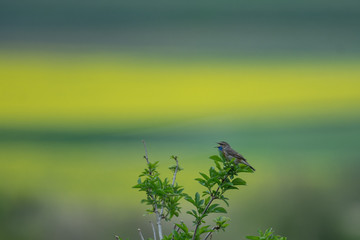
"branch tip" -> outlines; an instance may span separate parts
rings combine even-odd
[[[145,152],[145,156],[144,157],[146,160],[148,165],[149,165],[148,154],[146,144],[144,140],[142,140],[144,146]]]
[[[174,171],[173,182],[172,181],[172,186],[174,186],[176,178],[176,175],[179,168],[178,159],[177,161],[177,156],[173,156],[173,158],[176,162],[176,167]]]
[[[142,240],[144,240],[144,237],[142,233],[140,228],[138,228],[139,234]]]
[[[156,231],[154,225],[152,221],[149,221],[152,227],[153,234],[154,236],[154,240],[157,240],[156,235]]]

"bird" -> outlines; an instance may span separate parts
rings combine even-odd
[[[231,147],[227,142],[223,141],[219,142],[218,141],[219,146],[216,147],[223,153],[226,158],[226,159],[231,160],[234,158],[235,158],[235,164],[237,164],[241,163],[246,165],[252,169],[254,172],[255,170],[247,161],[244,157],[233,149]]]

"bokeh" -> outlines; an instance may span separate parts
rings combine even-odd
[[[114,234],[126,239],[139,239],[137,229],[141,228],[147,237],[151,237],[150,221],[154,220],[152,215],[144,215],[146,206],[140,204],[143,195],[132,188],[145,165],[142,140],[146,140],[150,161],[160,161],[162,176],[171,176],[168,166],[173,165],[170,155],[177,155],[184,170],[178,174],[178,180],[190,195],[203,189],[193,179],[210,167],[212,162],[208,157],[217,153],[214,147],[217,141],[225,140],[248,159],[249,163],[257,169],[256,173],[242,176],[249,184],[230,194],[229,216],[232,220],[227,232],[214,235],[214,239],[245,239],[245,235],[255,235],[257,230],[273,227],[277,233],[293,240],[360,240],[360,161],[360,57],[360,2],[355,0],[239,1],[158,1],[30,0],[0,1],[0,239],[22,240],[114,239]],[[184,204],[182,220],[190,223],[191,219],[185,213],[188,205]],[[173,223],[164,226],[169,231]]]

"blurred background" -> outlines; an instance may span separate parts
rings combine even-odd
[[[154,216],[143,216],[146,206],[140,204],[143,195],[132,188],[145,165],[142,139],[146,140],[151,161],[159,161],[162,177],[171,176],[168,166],[173,165],[170,155],[177,155],[184,170],[177,177],[190,195],[203,189],[194,180],[200,171],[206,172],[213,162],[208,157],[217,153],[214,147],[217,141],[225,140],[246,157],[257,170],[255,174],[242,175],[249,185],[230,194],[229,214],[232,220],[227,232],[216,234],[213,239],[245,239],[245,235],[255,235],[257,230],[273,227],[277,233],[295,240],[360,240],[359,142],[360,128],[360,66],[360,4],[358,0],[246,1],[158,1],[30,0],[0,1],[0,239],[20,240],[25,239],[114,239],[115,234],[127,239],[139,239],[137,229],[141,228],[146,237],[152,237],[149,222]],[[189,223],[191,219],[184,214],[179,218]]]

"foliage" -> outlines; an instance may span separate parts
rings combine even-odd
[[[200,173],[201,177],[195,179],[201,185],[205,187],[206,189],[200,197],[200,193],[196,192],[194,198],[185,194],[185,200],[191,203],[196,208],[186,212],[194,217],[195,228],[192,239],[199,239],[202,234],[211,231],[210,226],[205,226],[199,229],[200,225],[206,222],[204,220],[210,213],[227,213],[226,209],[217,203],[212,203],[216,200],[221,200],[229,207],[228,198],[224,194],[230,190],[239,189],[238,186],[245,185],[247,184],[243,179],[236,177],[241,172],[253,172],[248,166],[234,164],[234,159],[230,161],[225,158],[220,151],[219,156],[214,155],[210,157],[214,162],[216,167],[210,167],[208,175],[204,173]],[[225,230],[224,229],[228,224],[220,225],[219,229]]]
[[[176,183],[176,175],[181,170],[176,156],[171,157],[177,164],[168,168],[173,172],[173,178],[171,182],[168,178],[161,179],[159,172],[157,170],[158,162],[150,162],[148,158],[145,144],[144,142],[146,156],[147,166],[139,176],[137,183],[134,187],[145,193],[146,197],[141,202],[149,206],[147,213],[156,215],[156,220],[158,235],[160,239],[169,240],[193,240],[208,239],[215,232],[220,230],[224,231],[229,224],[230,219],[224,216],[219,216],[213,219],[214,224],[210,225],[206,224],[205,220],[210,214],[214,213],[227,214],[226,207],[219,204],[224,203],[228,208],[229,204],[228,199],[225,195],[229,190],[238,190],[240,186],[246,185],[246,181],[237,176],[242,172],[249,173],[254,173],[248,166],[241,164],[235,164],[234,159],[230,160],[226,159],[220,150],[218,155],[210,156],[213,161],[215,166],[211,166],[207,173],[199,172],[200,176],[195,180],[206,189],[200,193],[197,191],[193,197],[184,192],[184,188]],[[193,217],[193,225],[188,225],[183,222],[175,223],[173,231],[167,235],[162,234],[161,220],[170,221],[174,216],[179,217],[181,210],[179,201],[183,198],[192,204],[193,208],[185,212]],[[260,237],[248,236],[247,239],[276,240],[286,240],[286,238],[280,238],[273,236],[271,228],[264,233],[260,232]],[[156,231],[153,224],[154,239],[156,239]],[[140,229],[139,230],[141,239],[144,239]]]
[[[135,188],[139,188],[139,191],[142,191],[146,193],[146,198],[141,201],[141,202],[151,206],[151,208],[146,210],[149,214],[153,213],[157,213],[158,209],[160,209],[161,218],[167,221],[171,220],[174,215],[178,217],[180,212],[179,201],[184,195],[183,192],[183,187],[174,182],[172,183],[166,178],[162,180],[157,170],[158,162],[153,163],[149,162],[148,167],[139,175],[138,184],[133,187]],[[178,165],[168,168],[174,171],[179,171],[182,169]],[[172,156],[173,160],[177,157]],[[144,178],[142,181],[142,177]]]
[[[259,235],[260,236],[248,236],[245,238],[252,240],[287,240],[287,238],[286,237],[276,236],[274,234],[274,230],[273,232],[272,228],[270,228],[263,232],[260,230],[258,231]]]

